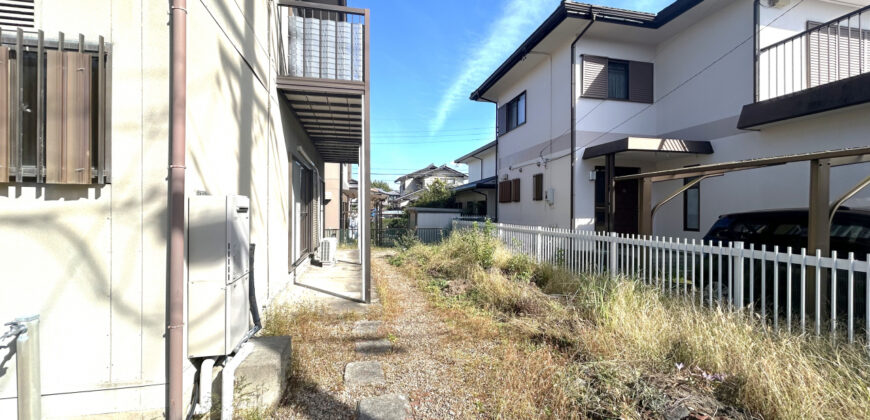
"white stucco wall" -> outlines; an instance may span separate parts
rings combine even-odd
[[[37,4],[38,25],[49,36],[63,30],[69,39],[80,32],[93,42],[99,34],[112,44],[112,184],[100,186],[37,185],[32,183],[0,185],[0,252],[5,263],[0,274],[0,320],[5,322],[23,314],[41,314],[43,416],[66,417],[124,411],[143,411],[160,414],[165,404],[165,342],[167,193],[166,188],[168,133],[168,31],[166,7],[119,0],[42,1]],[[292,113],[282,106],[275,88],[275,27],[271,27],[267,2],[188,2],[188,63],[186,189],[188,196],[201,191],[213,195],[239,194],[251,197],[251,240],[258,245],[255,262],[258,301],[264,305],[288,283],[288,235],[291,221],[289,160],[301,145],[322,175],[323,165]],[[0,375],[0,418],[15,418],[15,377],[13,368]],[[185,403],[189,401],[195,371],[190,363],[185,364]]]
[[[530,224],[559,227],[567,227],[570,223],[570,185],[562,182],[570,172],[570,136],[567,130],[570,125],[570,108],[564,105],[570,101],[570,90],[566,91],[565,83],[570,77],[570,46],[566,44],[547,54],[529,54],[530,59],[534,58],[537,64],[514,84],[496,90],[498,105],[503,105],[525,91],[526,95],[526,123],[499,137],[497,164],[499,180],[521,178],[521,202],[498,203],[498,218],[501,223]],[[538,173],[544,173],[544,188],[555,188],[556,200],[552,206],[544,201],[532,201],[532,176]]]

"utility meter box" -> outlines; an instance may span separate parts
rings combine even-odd
[[[222,356],[232,353],[251,328],[249,300],[249,263],[250,223],[249,198],[242,196],[197,196],[189,198],[188,218],[188,354],[190,358]]]

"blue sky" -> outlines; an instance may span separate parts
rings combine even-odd
[[[451,162],[456,158],[494,139],[494,104],[471,102],[468,97],[559,4],[559,0],[442,0],[423,3],[416,0],[349,0],[349,6],[371,9],[372,113],[372,180],[392,181],[399,176],[433,163],[437,165]],[[592,0],[597,4],[656,13],[673,0]]]

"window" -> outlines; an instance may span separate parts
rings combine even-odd
[[[533,177],[533,201],[539,201],[543,200],[543,174],[535,174]]]
[[[643,103],[653,103],[653,63],[624,60],[617,60],[604,57],[581,55],[582,71],[581,96],[587,98],[624,100]]]
[[[110,183],[110,151],[108,109],[108,54],[102,42],[96,50],[57,50],[55,41],[45,40],[42,49],[34,39],[23,37],[11,45],[0,45],[0,128],[0,182],[30,182],[62,184]],[[15,47],[20,42],[21,50]]]
[[[610,60],[607,67],[608,75],[608,99],[621,99],[626,100],[629,98],[628,93],[629,81],[628,76],[629,70],[627,62]]]
[[[476,207],[478,217],[479,216],[486,216],[487,214],[487,202],[485,201],[478,201]]]
[[[518,178],[512,180],[511,189],[511,196],[514,202],[520,202],[521,195],[520,194],[520,179]]]
[[[684,224],[683,229],[686,231],[700,231],[700,182],[688,189],[684,193],[684,210],[683,218]],[[684,180],[684,185],[695,179],[696,178],[688,178]]]
[[[511,195],[512,191],[512,186],[511,181],[507,180],[499,183],[499,203],[505,203],[513,201]]]
[[[497,127],[498,135],[504,134],[522,125],[526,122],[526,93],[524,92],[503,106],[498,108],[497,113]]]

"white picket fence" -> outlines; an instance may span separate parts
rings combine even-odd
[[[600,274],[623,275],[657,288],[665,294],[683,296],[694,305],[709,306],[717,305],[726,310],[745,310],[757,312],[761,321],[776,331],[784,330],[806,334],[809,322],[816,336],[822,336],[823,329],[834,337],[840,337],[845,327],[848,342],[855,343],[856,330],[870,342],[870,288],[867,284],[870,256],[858,261],[851,252],[845,260],[832,251],[831,257],[822,257],[820,252],[809,256],[805,250],[780,249],[735,242],[728,245],[686,239],[633,235],[493,223],[494,233],[512,252],[526,254],[541,263],[546,263],[580,274]],[[453,229],[483,228],[483,223],[454,220]]]

